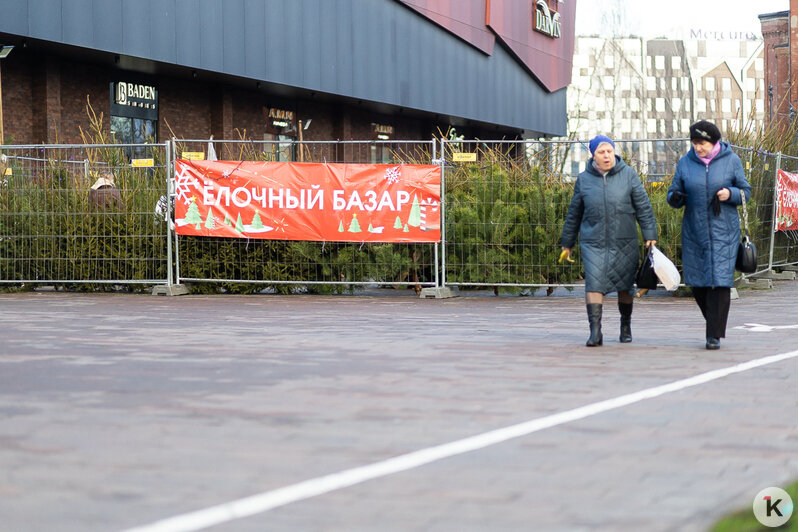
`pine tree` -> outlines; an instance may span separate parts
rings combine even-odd
[[[420,207],[417,196],[414,195],[414,199],[412,205],[409,217],[406,225],[416,227],[420,226],[421,222],[421,215]]]

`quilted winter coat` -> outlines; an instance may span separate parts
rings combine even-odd
[[[561,237],[561,246],[573,248],[579,235],[581,257],[585,271],[586,291],[605,293],[617,291],[627,291],[633,288],[639,257],[637,223],[639,223],[645,240],[657,240],[657,227],[652,207],[640,179],[634,170],[616,155],[616,164],[604,177],[594,168],[592,159],[588,161],[587,170],[579,174],[568,210]]]
[[[737,206],[741,204],[741,192],[746,193],[746,199],[750,198],[751,188],[746,178],[741,161],[726,142],[721,142],[720,152],[705,166],[692,149],[680,159],[667,195],[668,204],[676,208],[685,207],[682,223],[682,265],[685,284],[698,287],[733,287],[736,256],[741,234]],[[729,200],[720,203],[720,215],[714,215],[711,202],[717,191],[726,187],[731,193]],[[674,191],[683,194],[683,198],[674,197]]]

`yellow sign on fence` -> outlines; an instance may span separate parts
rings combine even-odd
[[[204,152],[188,152],[184,151],[183,153],[182,151],[182,158],[185,160],[204,160],[205,156]]]
[[[131,167],[153,167],[154,165],[154,159],[150,158],[148,159],[132,159],[131,162]]]
[[[477,159],[477,153],[458,152],[453,154],[453,160],[456,162],[475,162]]]

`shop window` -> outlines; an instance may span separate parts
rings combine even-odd
[[[264,145],[264,152],[268,160],[277,161],[294,161],[294,136],[266,133],[263,140],[270,141]]]
[[[121,81],[110,82],[110,129],[115,141],[124,144],[144,144],[157,142],[158,102],[158,91],[155,85],[145,82]],[[129,158],[146,158],[148,150],[143,146],[124,148]]]
[[[141,144],[157,142],[156,121],[145,119],[116,116],[111,116],[110,119],[111,132],[115,140],[120,143],[127,144]],[[146,148],[142,146],[136,146],[126,150],[130,158],[145,158],[146,154]]]

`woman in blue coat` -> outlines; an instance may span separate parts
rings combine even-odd
[[[696,301],[706,321],[706,349],[720,349],[720,338],[724,338],[730,305],[730,290],[733,285],[736,257],[741,235],[737,206],[741,204],[741,195],[746,193],[746,199],[750,198],[751,188],[746,178],[741,161],[727,143],[720,141],[721,133],[713,123],[702,120],[690,126],[691,149],[678,163],[667,197],[668,203],[675,208],[685,207],[682,223],[682,265],[685,284],[691,286]]]
[[[633,305],[633,289],[639,257],[637,224],[639,223],[647,246],[656,243],[657,229],[653,210],[640,178],[615,152],[614,142],[608,137],[600,135],[590,141],[589,147],[593,156],[588,162],[586,170],[579,174],[563,228],[561,242],[563,254],[569,258],[579,234],[581,256],[585,271],[586,305],[591,334],[586,344],[590,347],[602,345],[601,321],[604,294],[617,291],[621,318],[620,341],[624,343],[631,342],[631,317]]]

